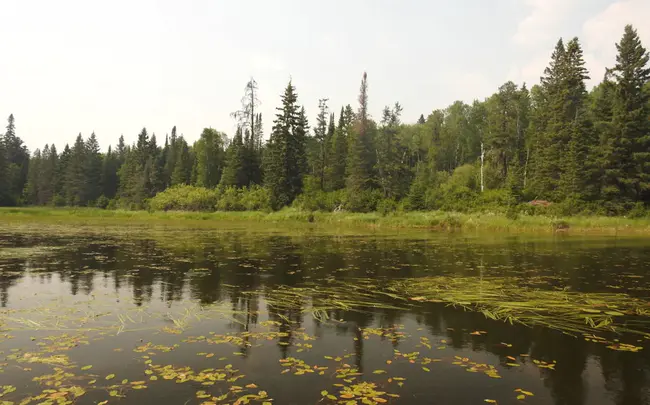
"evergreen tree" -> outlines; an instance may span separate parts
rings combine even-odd
[[[319,99],[319,113],[317,117],[317,125],[314,129],[314,137],[317,144],[318,154],[315,164],[315,170],[321,190],[325,190],[325,174],[329,167],[329,153],[328,146],[330,142],[327,117],[328,117],[328,108],[327,103],[328,99]]]
[[[373,184],[373,176],[372,141],[371,124],[368,112],[368,95],[367,74],[364,72],[360,88],[359,100],[359,109],[357,114],[353,132],[349,138],[349,144],[347,160],[347,187],[349,192],[354,195],[360,191],[372,188]]]
[[[330,155],[330,164],[326,173],[327,177],[326,183],[327,185],[327,190],[337,190],[345,188],[347,153],[349,140],[348,140],[354,118],[354,114],[350,105],[341,109],[338,124],[331,139],[329,157]]]
[[[85,171],[86,167],[85,163],[86,151],[86,146],[80,132],[76,139],[75,143],[70,152],[70,157],[66,168],[63,193],[65,198],[66,204],[70,206],[75,206],[84,205],[86,201],[84,196],[88,195],[85,192],[86,180]]]
[[[391,198],[396,199],[402,196],[406,191],[404,187],[408,180],[406,177],[408,168],[403,165],[401,161],[401,149],[397,137],[399,129],[402,109],[399,103],[395,103],[393,109],[387,106],[384,108],[381,123],[376,142],[376,165],[378,177],[378,182],[385,198]]]
[[[109,199],[115,198],[119,185],[119,180],[118,176],[119,164],[117,153],[112,151],[112,147],[109,145],[108,151],[104,156],[102,163],[102,173],[101,178],[102,192],[105,197]]]
[[[5,146],[5,142],[4,135],[0,133],[0,206],[11,205],[11,199],[9,191],[9,171],[7,159],[7,151]]]
[[[181,135],[176,142],[177,147],[176,156],[177,157],[171,180],[171,186],[175,185],[190,184],[192,173],[193,163],[188,144]]]
[[[137,206],[141,206],[145,199],[152,196],[152,185],[151,180],[153,160],[152,151],[153,149],[146,128],[143,128],[139,135],[135,146],[128,151],[124,163],[119,170],[119,196],[126,202],[132,203]]]
[[[55,191],[56,174],[58,169],[58,161],[59,159],[55,145],[53,144],[50,146],[46,145],[43,150],[42,155],[42,160],[40,166],[40,170],[38,182],[38,196],[36,204],[42,205],[46,205],[51,203],[54,197]]]
[[[235,134],[226,151],[225,166],[221,180],[221,185],[226,186],[243,187],[248,185],[248,179],[246,171],[246,149],[244,145],[242,133],[242,128],[238,127]]]
[[[282,97],[282,107],[278,107],[273,129],[269,140],[265,157],[265,182],[270,191],[272,209],[278,209],[290,204],[301,190],[302,184],[302,177],[305,167],[304,154],[305,150],[306,118],[303,109],[299,111],[297,104],[297,96],[294,87],[290,80]]]
[[[611,71],[615,87],[615,96],[612,113],[613,135],[606,173],[606,186],[609,190],[618,189],[618,198],[623,201],[640,200],[650,203],[650,122],[648,118],[650,114],[650,95],[644,88],[650,80],[649,54],[642,45],[637,33],[632,26],[628,25],[620,42],[616,45],[618,52],[615,66]]]
[[[171,184],[171,180],[175,165],[176,165],[178,147],[177,142],[176,125],[172,128],[170,142],[168,146],[165,151],[166,156],[165,157],[164,175],[165,187],[169,187]]]
[[[66,181],[68,168],[72,153],[72,151],[68,144],[66,144],[60,156],[58,165],[55,176],[54,187],[55,196],[53,202],[57,205],[61,205],[66,203]]]
[[[103,191],[102,184],[103,158],[100,152],[100,148],[94,131],[85,142],[86,151],[85,149],[84,170],[84,184],[83,199],[84,203],[94,203],[101,196]]]
[[[417,122],[417,123],[421,125],[426,123],[426,122],[425,118],[423,114],[421,114]]]
[[[29,164],[28,177],[24,192],[24,203],[32,205],[38,204],[38,195],[39,177],[41,168],[42,158],[40,150],[36,149],[33,153]]]
[[[16,135],[15,124],[15,120],[12,113],[8,118],[8,122],[4,136],[4,148],[6,156],[6,177],[8,192],[4,195],[8,195],[9,205],[15,205],[19,203],[25,186],[27,181],[27,175],[29,163],[29,152],[21,139]]]

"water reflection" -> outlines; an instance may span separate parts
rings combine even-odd
[[[397,325],[405,325],[404,331],[415,336],[427,334],[445,340],[452,351],[472,354],[484,359],[495,357],[504,369],[511,371],[509,382],[500,383],[499,388],[517,388],[520,381],[533,384],[536,378],[547,391],[538,392],[528,403],[583,404],[648,404],[650,359],[646,350],[636,353],[622,353],[547,329],[526,327],[490,321],[482,315],[433,304],[419,306],[410,311],[371,308],[363,312],[327,310],[327,318],[339,321],[333,327],[309,318],[300,309],[277,307],[265,302],[264,295],[249,292],[271,290],[279,285],[298,286],[305,282],[339,278],[371,277],[382,279],[442,274],[471,276],[494,275],[515,275],[541,279],[540,287],[559,286],[581,291],[623,291],[642,296],[650,282],[646,269],[650,264],[650,248],[644,243],[609,240],[528,240],[515,238],[484,245],[466,237],[418,239],[375,237],[358,238],[306,236],[258,235],[224,232],[195,236],[183,244],[176,235],[154,238],[104,237],[95,236],[50,238],[0,234],[1,246],[27,249],[24,256],[0,258],[0,306],[9,309],[23,305],[25,300],[39,291],[86,296],[108,291],[114,294],[116,302],[129,301],[138,308],[157,301],[170,309],[176,303],[191,301],[207,306],[217,303],[227,304],[236,315],[227,327],[240,332],[255,330],[261,313],[277,323],[281,336],[275,345],[282,359],[295,355],[295,332],[308,327],[318,338],[343,337],[350,344],[353,366],[362,372],[376,367],[375,348],[363,335],[363,330],[371,327],[389,331]],[[513,354],[557,363],[556,370],[525,368],[520,373],[507,363]],[[465,382],[443,377],[438,377],[449,392],[439,397],[443,404],[446,394],[452,403],[461,398],[452,394],[466,390]],[[257,349],[245,338],[238,352],[246,359]],[[379,340],[390,345],[392,350],[402,350],[401,341],[384,334]],[[59,247],[45,254],[30,254],[28,249],[35,246]],[[422,376],[414,382],[413,390],[426,390],[427,380]],[[428,397],[414,396],[403,403],[430,403]],[[470,331],[488,331],[486,335],[472,336]],[[520,357],[525,365],[527,357]]]

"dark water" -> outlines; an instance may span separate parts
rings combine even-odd
[[[266,299],[280,286],[294,286],[363,277],[382,279],[448,275],[470,277],[506,276],[545,280],[538,288],[560,288],[588,292],[619,292],[646,298],[650,284],[650,240],[592,237],[501,237],[497,235],[395,234],[346,236],[311,233],[292,235],[264,231],[222,230],[218,231],[165,229],[152,232],[140,229],[117,233],[99,230],[72,233],[46,229],[0,230],[0,395],[0,405],[37,396],[31,403],[76,403],[169,404],[234,403],[246,394],[251,403],[293,404],[340,403],[445,404],[484,404],[487,399],[503,404],[650,404],[650,348],[637,336],[620,336],[621,340],[645,347],[636,353],[618,351],[540,327],[531,328],[492,321],[479,314],[437,304],[414,305],[411,309],[369,308],[362,311],[327,310],[327,320],[301,308],[272,305]],[[345,398],[346,387],[369,387],[363,383],[375,384],[366,400]],[[189,371],[188,366],[196,373],[208,369],[203,377],[186,381]],[[236,381],[211,380],[205,374],[223,374]],[[519,400],[520,390],[535,394]]]

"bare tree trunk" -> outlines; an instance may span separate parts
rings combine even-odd
[[[483,165],[485,158],[485,149],[483,149],[483,142],[481,142],[481,194],[485,188],[485,186],[483,183]]]
[[[529,159],[529,157],[530,147],[527,148],[526,159],[525,163],[524,172],[523,187],[526,188],[527,180],[527,170]]]

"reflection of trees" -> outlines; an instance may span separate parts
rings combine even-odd
[[[621,284],[622,271],[609,271],[619,267],[637,278],[622,279],[626,285],[650,283],[650,274],[645,271],[648,249],[618,245],[615,240],[596,243],[588,240],[564,239],[534,241],[516,237],[505,239],[496,244],[478,243],[464,235],[433,236],[430,240],[375,236],[345,237],[262,235],[251,236],[241,232],[200,233],[185,240],[171,232],[146,239],[91,237],[67,249],[28,259],[8,259],[0,262],[0,306],[8,306],[10,289],[19,284],[26,271],[44,285],[59,279],[72,294],[89,294],[110,281],[117,294],[131,294],[135,304],[140,305],[154,299],[170,304],[187,298],[208,305],[223,301],[236,313],[230,326],[241,332],[250,331],[258,321],[260,295],[250,293],[283,285],[296,286],[329,278],[342,280],[368,276],[380,283],[391,278],[443,274],[463,276],[487,275],[547,276],[541,286],[568,286],[575,290],[606,290],[608,284]],[[380,308],[367,308],[362,312],[329,310],[329,318],[343,321],[332,323],[335,332],[353,340],[356,368],[363,369],[364,343],[362,328],[375,327],[388,331],[411,316],[433,335],[447,340],[451,348],[467,348],[497,356],[506,368],[507,356],[528,353],[538,360],[558,361],[555,371],[539,370],[556,404],[585,404],[588,390],[584,373],[599,364],[608,391],[619,405],[650,403],[648,375],[650,368],[649,354],[617,352],[551,331],[509,325],[488,320],[482,315],[433,304],[419,306],[410,312]],[[270,319],[279,322],[279,350],[285,358],[296,341],[296,330],[304,324],[304,308],[288,308],[272,302],[267,307]],[[332,329],[315,322],[316,335],[325,334]],[[30,246],[35,241],[24,237],[15,243]],[[473,337],[468,332],[484,330],[488,334]],[[245,342],[240,353],[248,355]],[[51,243],[44,239],[35,243]]]
[[[20,261],[12,260],[7,263],[3,264],[2,268],[0,268],[0,306],[4,308],[7,306],[9,299],[9,292],[10,288],[18,284],[18,283],[23,277],[22,265]]]

